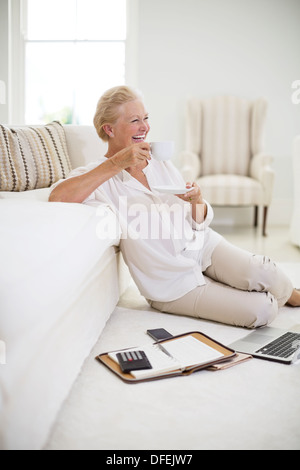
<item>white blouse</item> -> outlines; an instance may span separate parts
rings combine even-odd
[[[192,218],[191,204],[171,194],[163,194],[156,190],[154,186],[173,186],[185,188],[185,182],[180,173],[170,161],[161,162],[152,158],[143,171],[147,178],[150,190],[133,177],[125,169],[98,187],[83,203],[89,205],[99,205],[99,211],[103,205],[107,205],[117,214],[119,223],[117,228],[103,227],[103,236],[107,236],[109,230],[113,230],[112,237],[116,235],[115,230],[121,229],[120,247],[125,261],[135,282],[141,293],[146,299],[165,302],[174,300],[179,298],[198,286],[205,285],[205,280],[202,274],[211,263],[211,258],[213,251],[223,237],[210,229],[209,225],[213,218],[213,211],[210,205],[205,201],[208,209],[205,221],[201,224],[197,224]],[[98,165],[99,161],[74,170],[69,174],[68,178],[80,175],[93,169]],[[104,156],[99,163],[107,160]],[[102,236],[101,229],[97,236]]]

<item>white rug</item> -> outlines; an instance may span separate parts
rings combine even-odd
[[[102,365],[94,359],[97,354],[118,348],[142,345],[152,341],[144,332],[149,328],[164,327],[174,335],[194,330],[201,331],[221,342],[227,344],[247,334],[246,330],[185,317],[163,314],[151,309],[142,297],[132,288],[133,295],[128,295],[129,308],[117,307],[99,340],[85,364],[58,418],[45,449],[165,450],[222,449],[300,449],[300,363],[289,366],[256,359],[220,372],[202,371],[187,377],[172,378],[143,384],[129,385],[124,383]],[[300,324],[300,308],[294,309],[284,307],[271,326],[283,328],[291,328]],[[296,286],[300,287],[300,264],[281,264]]]

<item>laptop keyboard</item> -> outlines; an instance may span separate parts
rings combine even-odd
[[[257,351],[255,352],[262,354],[276,357],[287,358],[293,354],[300,346],[300,334],[298,333],[288,332],[278,338]]]

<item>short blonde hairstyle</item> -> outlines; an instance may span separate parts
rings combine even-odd
[[[119,110],[120,106],[124,104],[138,99],[142,100],[142,96],[140,92],[129,87],[125,86],[118,86],[110,89],[105,92],[98,101],[96,111],[93,122],[97,132],[99,136],[103,141],[107,142],[109,139],[109,137],[103,128],[106,125],[110,124],[110,125],[114,124],[117,120],[120,114]]]

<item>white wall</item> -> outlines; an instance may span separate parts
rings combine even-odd
[[[152,140],[163,139],[175,140],[178,153],[184,149],[185,136],[184,127],[184,105],[189,96],[204,96],[222,93],[230,93],[251,98],[262,96],[267,98],[269,105],[265,142],[267,150],[275,156],[274,166],[276,173],[274,201],[270,216],[270,223],[288,223],[290,219],[293,193],[291,158],[291,147],[294,136],[300,133],[300,105],[291,104],[292,81],[300,78],[300,0],[139,0],[138,49],[138,67],[137,84],[144,93],[152,124],[151,136]],[[237,217],[243,217],[240,210]]]
[[[7,89],[9,76],[8,63],[8,50],[9,36],[8,23],[9,11],[8,4],[7,0],[0,0],[0,79],[5,85],[5,104],[0,104],[0,123],[8,123],[8,102],[7,98],[8,94]]]

